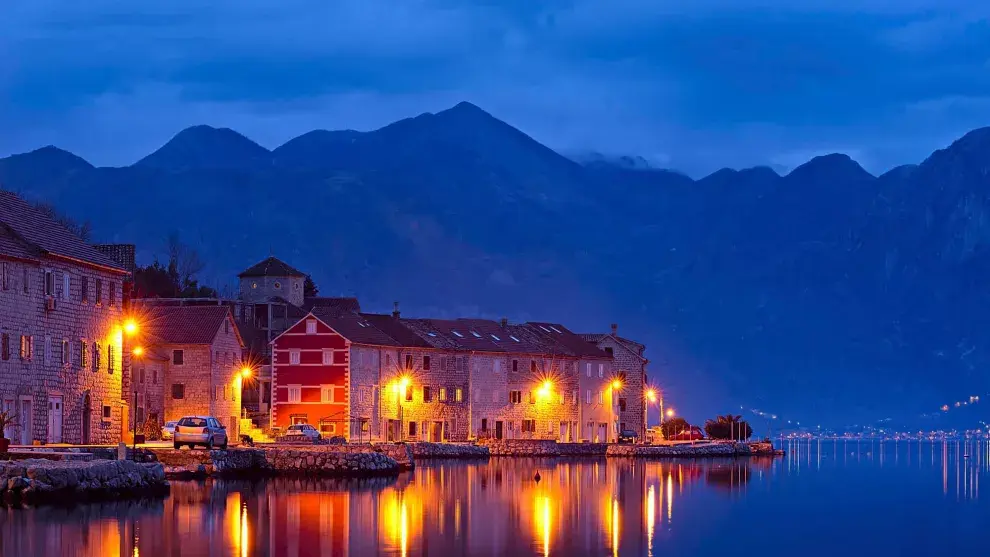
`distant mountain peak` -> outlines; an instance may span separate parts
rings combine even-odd
[[[168,142],[156,151],[140,160],[134,165],[174,171],[215,168],[234,169],[251,169],[270,164],[270,152],[266,149],[239,133],[229,128],[217,128],[207,125],[196,125],[184,129],[171,138]]]
[[[822,178],[832,180],[854,180],[873,179],[873,175],[869,173],[848,155],[840,153],[834,153],[818,156],[792,170],[786,177],[794,179],[809,179]]]
[[[68,169],[89,169],[94,167],[89,162],[75,154],[52,145],[49,145],[20,155],[15,155],[14,157],[32,158],[45,161],[49,164],[57,164]]]
[[[636,155],[608,155],[595,151],[579,153],[571,155],[572,160],[587,167],[613,167],[628,170],[654,170],[657,168],[649,162],[646,158]]]

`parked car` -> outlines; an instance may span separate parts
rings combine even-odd
[[[296,424],[288,427],[284,436],[286,440],[295,441],[305,441],[303,440],[315,441],[321,439],[322,437],[321,433],[311,424]]]
[[[696,426],[692,426],[690,430],[683,431],[671,436],[668,440],[681,441],[692,441],[705,439],[704,434],[700,428]]]
[[[174,448],[179,449],[183,444],[193,448],[197,445],[202,445],[209,450],[215,447],[226,450],[228,443],[226,428],[215,418],[206,416],[188,416],[180,419],[176,424],[173,435]]]
[[[618,444],[632,444],[636,442],[637,436],[635,432],[631,430],[622,430],[618,437]]]
[[[163,440],[167,440],[172,438],[176,426],[178,422],[173,420],[165,423],[162,427],[161,434]]]

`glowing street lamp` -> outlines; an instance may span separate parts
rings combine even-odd
[[[139,346],[135,346],[132,351],[132,355],[139,357],[143,355],[144,351],[143,347]]]
[[[127,319],[124,324],[123,328],[125,333],[129,336],[133,336],[137,333],[138,329],[138,325],[134,319]]]
[[[241,378],[244,379],[249,379],[252,375],[253,374],[252,369],[248,366],[243,366],[240,371]]]
[[[545,400],[551,395],[553,387],[553,382],[549,380],[545,380],[542,384],[538,391],[538,395],[541,400]]]

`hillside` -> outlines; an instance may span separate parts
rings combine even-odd
[[[669,391],[670,400],[695,420],[742,405],[756,406],[801,420],[822,421],[833,415],[860,422],[897,413],[909,416],[989,387],[990,329],[982,325],[990,311],[990,220],[986,163],[990,150],[990,129],[976,130],[922,162],[873,177],[844,154],[821,156],[782,176],[767,168],[724,169],[697,181],[675,172],[594,156],[585,166],[560,155],[474,105],[465,102],[445,111],[409,118],[371,132],[314,130],[270,151],[234,131],[200,126],[182,131],[160,149],[129,168],[95,168],[73,154],[50,147],[0,160],[0,185],[55,202],[70,215],[93,222],[96,240],[134,242],[148,262],[171,230],[198,246],[209,263],[208,282],[231,283],[235,273],[270,250],[313,275],[323,292],[360,295],[364,307],[383,310],[399,299],[406,314],[478,314],[494,317],[560,319],[576,330],[606,330],[610,322],[649,345],[652,372]]]

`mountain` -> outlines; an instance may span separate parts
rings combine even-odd
[[[897,414],[906,420],[961,397],[988,391],[990,295],[985,285],[990,283],[990,129],[976,130],[921,162],[874,177],[844,154],[818,156],[783,176],[769,168],[723,169],[697,181],[672,170],[641,167],[633,158],[601,158],[579,165],[476,106],[463,102],[447,110],[419,115],[369,132],[315,130],[269,151],[231,130],[197,126],[181,132],[160,149],[128,168],[99,168],[54,147],[0,159],[0,185],[55,202],[71,216],[94,223],[96,240],[137,242],[144,263],[161,252],[165,237],[175,230],[209,262],[203,282],[231,284],[236,273],[269,251],[312,274],[323,293],[360,295],[364,308],[387,310],[398,299],[405,314],[459,315],[562,320],[578,331],[603,330],[618,321],[624,334],[648,344],[651,376],[665,389],[669,401],[695,421],[745,405],[810,423],[863,423]]]
[[[271,154],[268,150],[240,134],[227,128],[214,128],[203,124],[182,130],[163,146],[151,154],[138,161],[134,166],[177,172],[189,170],[223,169],[240,170],[259,170],[271,165]]]

